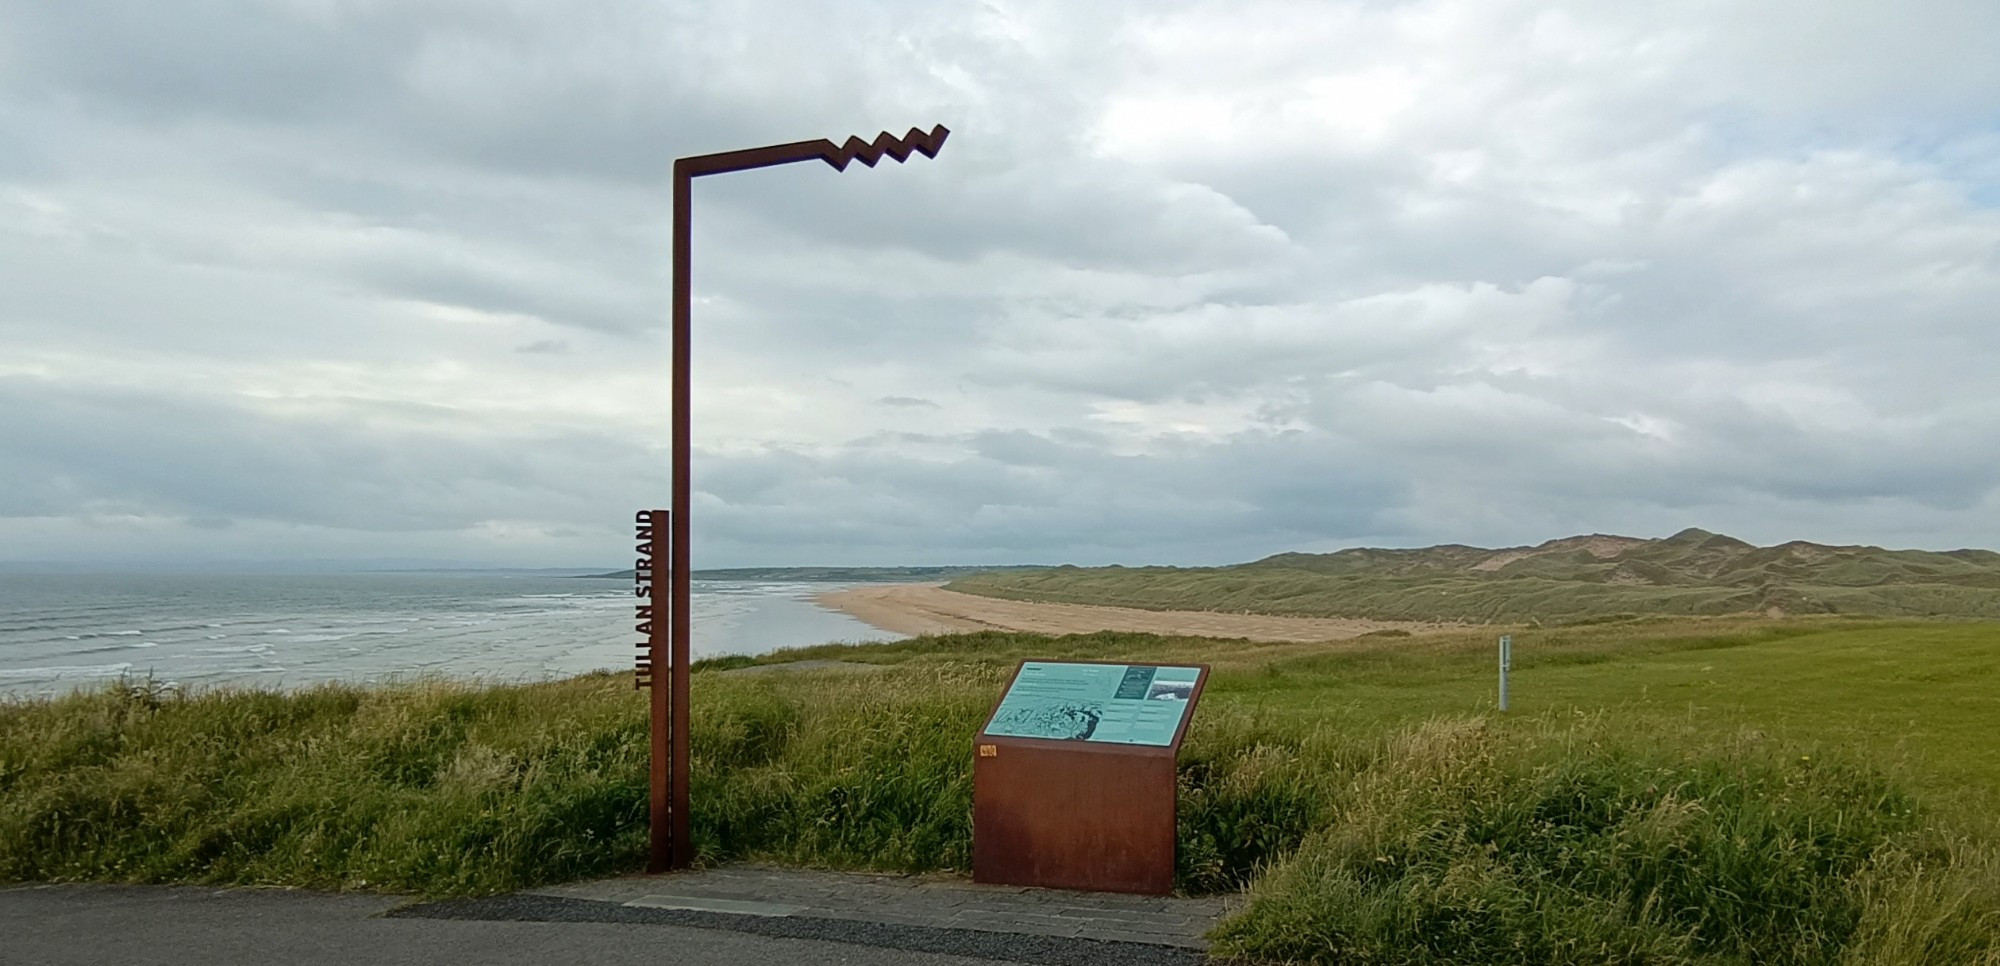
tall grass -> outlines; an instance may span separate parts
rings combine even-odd
[[[1398,734],[1377,764],[1334,795],[1327,819],[1254,883],[1249,909],[1219,930],[1223,949],[1257,958],[1326,963],[1838,962],[1845,954],[1865,961],[1968,962],[1995,957],[2000,934],[1991,862],[1946,845],[1947,835],[1907,792],[1868,768],[1779,747],[1757,736],[1668,749],[1595,721],[1547,721],[1500,735],[1479,719],[1439,719]]]
[[[584,680],[543,687],[481,687],[430,682],[371,691],[333,684],[290,694],[237,690],[184,694],[130,684],[50,702],[0,706],[0,879],[257,884],[408,890],[435,894],[497,891],[533,882],[609,873],[627,867],[644,846],[645,722],[610,680]]]
[[[971,739],[1002,680],[996,668],[946,662],[863,675],[701,676],[706,699],[692,706],[693,795],[692,832],[702,861],[752,857],[804,864],[917,872],[970,867]]]
[[[1253,959],[1351,963],[1546,962],[2000,963],[2000,856],[1991,837],[1846,749],[1802,745],[1691,715],[1677,728],[1640,713],[1558,711],[1506,720],[1449,711],[1396,719],[1331,686],[1347,678],[1409,683],[1456,666],[1462,647],[1415,639],[1356,644],[1346,657],[1319,648],[1110,635],[975,635],[838,651],[879,665],[857,673],[697,673],[693,714],[693,835],[701,863],[753,858],[824,867],[961,872],[969,866],[972,736],[1019,652],[1211,660],[1219,669],[1180,758],[1178,887],[1192,893],[1249,889],[1249,904],[1217,933],[1224,951]],[[58,700],[0,703],[0,880],[187,882],[478,894],[640,869],[645,845],[646,708],[623,676],[597,675],[541,684],[485,686],[434,681],[367,689],[330,685],[288,694],[251,691],[174,692],[133,683]],[[1718,660],[1811,639],[1761,634],[1726,641],[1705,629],[1676,652],[1647,635],[1633,652]],[[1565,651],[1550,638],[1548,675],[1595,673],[1583,643]],[[1310,716],[1265,700],[1313,693],[1348,696]],[[1381,700],[1409,705],[1419,690],[1406,687]]]

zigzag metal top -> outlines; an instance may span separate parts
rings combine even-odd
[[[900,163],[905,162],[912,150],[934,159],[950,131],[939,123],[928,134],[913,126],[904,137],[899,139],[885,131],[880,133],[872,144],[861,140],[858,136],[851,136],[838,148],[829,140],[824,140],[823,159],[837,170],[844,171],[850,161],[857,160],[872,168],[885,153]]]
[[[902,139],[882,131],[871,144],[853,135],[840,145],[827,138],[736,151],[680,158],[675,161],[676,176],[687,177],[744,170],[819,158],[841,172],[854,160],[873,168],[885,154],[898,162],[905,162],[913,151],[934,159],[950,131],[940,123],[927,133],[913,127]]]

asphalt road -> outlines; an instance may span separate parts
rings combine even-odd
[[[876,964],[883,966],[992,966],[992,959],[656,923],[511,921],[469,921],[433,918],[384,918],[379,915],[408,901],[394,897],[260,890],[74,885],[0,888],[0,966],[150,966],[154,964],[357,966],[364,964],[703,964],[757,966],[784,964]]]

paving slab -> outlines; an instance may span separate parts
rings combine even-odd
[[[832,872],[757,865],[734,865],[655,876],[633,876],[573,883],[533,890],[527,894],[631,906],[781,916],[1064,938],[1079,938],[1207,950],[1205,934],[1233,908],[1239,897],[1142,896],[978,884],[959,876]]]

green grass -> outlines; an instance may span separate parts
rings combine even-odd
[[[1343,617],[1403,621],[1560,623],[1619,615],[1708,616],[1761,613],[1773,608],[1791,615],[1838,614],[1885,616],[2000,618],[2000,588],[1934,583],[1843,586],[1792,579],[1766,585],[1630,585],[1524,573],[1324,574],[1252,564],[1228,568],[1072,568],[969,575],[946,584],[953,591],[1010,600],[1303,617]]]
[[[1842,756],[1797,754],[1764,738],[1744,735],[1668,746],[1602,719],[1571,723],[1546,717],[1502,734],[1479,720],[1444,720],[1400,733],[1384,760],[1343,787],[1326,819],[1253,884],[1251,906],[1218,931],[1224,950],[1269,959],[1340,963],[1836,962],[1842,960],[1960,962],[1993,955],[1996,891],[1989,859],[1957,856],[1961,845],[1891,779]],[[1912,892],[1941,888],[1964,914],[1912,941],[1903,912]]]
[[[328,686],[286,695],[252,691],[216,691],[184,696],[131,685],[56,701],[17,704],[0,709],[0,879],[257,884],[408,890],[437,894],[490,892],[533,882],[605,873],[624,867],[643,842],[635,824],[644,815],[645,722],[611,680],[600,677],[544,686],[482,688],[434,683],[373,690]]]
[[[1994,625],[1860,621],[1628,620],[1558,629],[1515,628],[1514,713],[1492,714],[1493,631],[1373,638],[1337,644],[1273,644],[1111,633],[1062,637],[982,633],[701,663],[694,678],[694,834],[701,862],[751,858],[835,868],[963,871],[969,862],[971,736],[1015,661],[1028,656],[1209,662],[1216,669],[1181,756],[1179,886],[1190,893],[1249,887],[1250,905],[1218,933],[1223,949],[1246,957],[1319,962],[2000,962],[2000,753],[2000,629]],[[469,895],[639,869],[645,846],[645,706],[622,674],[492,687],[431,681],[370,690],[331,686],[285,695],[248,691],[172,694],[136,684],[58,700],[0,704],[0,880],[248,883]],[[881,665],[877,670],[724,674],[723,668],[813,658]]]
[[[1688,633],[1701,625],[1678,622],[1624,628],[1516,629],[1510,702],[1517,715],[1607,710],[1637,727],[1706,731],[1755,727],[1791,741],[1848,747],[1888,764],[1932,793],[1982,795],[2000,810],[2000,756],[1991,744],[2000,708],[2000,624],[1779,622],[1717,622],[1705,633]],[[1331,715],[1373,727],[1430,715],[1481,713],[1493,701],[1494,632],[1418,637],[1398,645],[1271,660],[1250,674],[1223,676],[1215,689],[1235,703],[1308,718]]]

